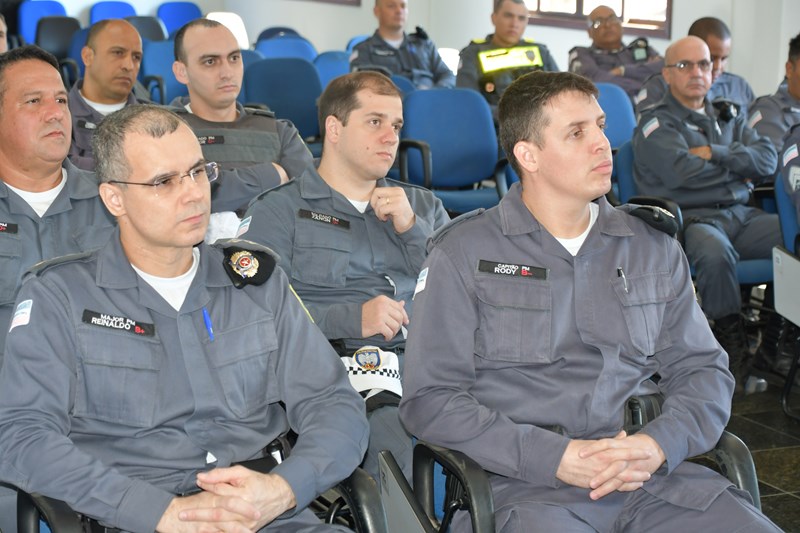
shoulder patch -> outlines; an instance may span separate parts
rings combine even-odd
[[[656,116],[649,121],[642,127],[642,131],[645,138],[649,137],[649,135],[659,128],[660,124]]]
[[[755,111],[752,115],[751,115],[748,121],[748,126],[749,128],[753,128],[758,122],[762,120],[763,116],[760,110]]]
[[[266,109],[254,107],[250,107],[246,106],[245,109],[246,113],[254,115],[263,116],[274,118],[276,117],[275,113],[269,109]]]
[[[793,144],[787,148],[784,152],[782,157],[782,161],[784,168],[790,162],[798,156],[798,144]]]
[[[236,288],[241,288],[248,284],[260,285],[266,282],[271,276],[279,259],[278,255],[267,247],[254,242],[241,239],[219,239],[211,247],[222,249],[224,255],[223,262],[224,269]]]
[[[28,274],[38,276],[47,270],[53,267],[64,264],[76,262],[82,262],[91,257],[96,252],[92,251],[87,252],[83,252],[66,255],[38,262],[30,267],[27,272]]]
[[[470,212],[462,214],[434,231],[429,240],[428,248],[429,252],[432,246],[440,242],[448,232],[457,226],[470,219],[478,216],[482,214],[486,211],[483,207]]]
[[[32,298],[21,302],[16,306],[9,329],[9,332],[18,326],[23,326],[29,324],[33,302]]]
[[[646,205],[627,204],[616,208],[644,221],[648,225],[673,237],[676,235],[679,229],[679,225],[674,215],[662,207]]]

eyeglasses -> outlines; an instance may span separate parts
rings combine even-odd
[[[186,174],[182,174],[175,173],[157,177],[151,182],[136,182],[115,180],[111,180],[106,183],[113,183],[129,185],[136,185],[152,187],[156,196],[167,196],[176,192],[186,177],[190,177],[193,183],[209,183],[215,181],[219,175],[219,165],[215,162],[202,162],[188,171]]]
[[[592,20],[588,21],[590,27],[594,29],[598,29],[602,25],[616,25],[621,24],[621,20],[615,15],[610,15],[607,17],[600,17],[592,21]]]
[[[704,59],[697,62],[689,61],[680,61],[674,64],[669,65],[665,65],[665,68],[676,68],[680,72],[693,71],[696,65],[703,72],[708,72],[711,68],[713,64],[709,61]]]

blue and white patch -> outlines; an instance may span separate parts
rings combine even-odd
[[[689,122],[684,122],[685,126],[690,130],[695,131],[701,131],[701,128],[698,126],[694,124]]]
[[[647,90],[646,88],[642,88],[638,93],[635,98],[635,104],[638,104],[637,105],[641,102],[647,99]]]
[[[15,327],[29,324],[33,302],[32,299],[27,299],[19,303],[16,308],[10,325],[9,332],[13,330]]]
[[[661,126],[657,118],[652,118],[642,129],[643,133],[646,138]]]
[[[797,192],[800,188],[800,166],[795,166],[790,169],[788,176],[788,179],[790,187],[791,192]]]
[[[248,216],[242,220],[240,224],[236,233],[237,238],[246,233],[249,229],[250,224],[253,216]]]
[[[783,167],[787,166],[789,162],[796,158],[798,155],[798,144],[794,144],[788,148],[784,151],[783,158]]]
[[[412,297],[412,301],[417,294],[425,289],[426,285],[427,276],[428,276],[429,267],[425,267],[419,274],[414,293]]]
[[[763,119],[763,116],[760,110],[757,110],[756,112],[752,114],[748,122],[748,127],[753,128],[757,123]]]

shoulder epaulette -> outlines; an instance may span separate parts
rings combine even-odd
[[[626,204],[616,207],[620,210],[640,219],[650,226],[673,237],[676,235],[679,229],[679,224],[675,216],[669,211],[661,207],[649,205]]]
[[[466,221],[481,215],[487,210],[483,208],[480,208],[463,214],[453,219],[436,230],[434,231],[429,240],[428,248],[430,252],[431,247],[438,243],[453,229]]]
[[[90,251],[86,252],[82,252],[65,255],[41,261],[33,265],[27,270],[27,274],[31,275],[38,276],[47,270],[53,267],[64,264],[78,262],[84,262],[94,254],[94,251]]]
[[[242,289],[245,285],[261,285],[267,282],[272,274],[279,259],[278,255],[269,248],[254,242],[242,239],[219,239],[211,246],[223,250],[223,267],[236,288]]]
[[[469,43],[474,44],[484,44],[488,41],[484,38],[476,38],[478,39],[474,39]]]
[[[275,113],[269,109],[265,109],[257,107],[253,107],[245,106],[244,108],[246,113],[254,115],[265,116],[272,118],[276,117]]]
[[[423,40],[429,40],[429,37],[427,33],[424,29],[419,26],[416,26],[415,30],[416,30],[413,34],[409,34]]]
[[[538,44],[535,40],[528,38],[522,38],[522,41],[526,44]]]

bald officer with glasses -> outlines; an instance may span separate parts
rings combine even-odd
[[[773,174],[777,163],[776,151],[768,137],[761,136],[746,125],[746,117],[728,100],[716,100],[713,104],[706,98],[711,82],[712,63],[707,45],[698,37],[691,36],[676,41],[667,51],[663,74],[670,90],[659,103],[643,112],[633,140],[635,181],[640,194],[667,197],[677,202],[683,211],[685,252],[696,273],[696,282],[702,307],[707,317],[714,321],[714,334],[728,353],[730,368],[737,381],[737,389],[742,390],[747,382],[751,356],[740,317],[741,295],[736,273],[738,259],[771,258],[771,248],[780,242],[778,216],[747,205],[756,179]],[[751,380],[752,388],[744,392],[752,392],[764,386]]]
[[[21,287],[7,342],[7,353],[0,379],[0,479],[31,492],[61,499],[89,520],[91,532],[111,528],[128,531],[326,531],[341,529],[321,524],[307,506],[313,498],[350,474],[362,459],[368,436],[363,400],[350,385],[340,361],[292,291],[272,252],[255,244],[237,240],[211,246],[201,245],[210,214],[210,183],[217,177],[217,164],[204,161],[200,145],[190,128],[174,114],[156,106],[129,106],[104,119],[93,138],[101,199],[119,223],[109,242],[97,252],[60,258],[37,266]],[[236,464],[263,457],[264,447],[291,428],[298,436],[290,456],[266,474]]]

